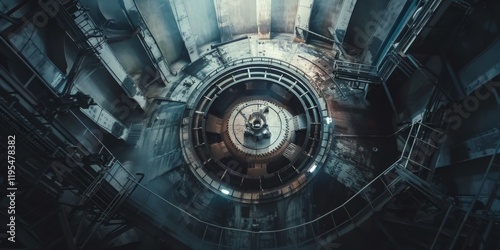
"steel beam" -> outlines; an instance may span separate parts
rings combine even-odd
[[[225,42],[230,40],[233,38],[232,33],[232,27],[231,23],[230,14],[224,6],[228,6],[227,2],[225,2],[229,0],[214,0],[214,5],[216,13],[217,21],[220,34],[220,38],[221,42]]]
[[[180,0],[169,0],[174,14],[175,19],[186,48],[189,54],[190,60],[191,62],[196,61],[199,57],[198,48],[196,42],[196,36],[193,32],[188,16],[184,1]]]
[[[61,206],[60,205],[59,210],[58,217],[61,225],[65,240],[67,245],[67,249],[72,250],[77,250],[77,249],[73,236],[71,232],[71,228],[67,219],[67,217],[63,210]]]
[[[440,151],[440,155],[439,159],[436,163],[436,168],[440,168],[448,166],[455,163],[460,162],[468,161],[480,158],[489,156],[495,153],[495,149],[497,144],[500,139],[500,127],[496,127],[481,133],[473,137],[462,142],[456,142],[452,145],[443,145]],[[454,153],[461,148],[468,148],[469,151],[463,154],[456,155],[458,154]]]
[[[271,0],[256,0],[257,17],[258,37],[259,40],[264,39],[270,39],[271,23]]]
[[[406,53],[416,39],[426,27],[432,27],[432,22],[428,23],[432,20],[438,20],[440,15],[444,10],[451,1],[445,1],[445,6],[438,11],[438,15],[436,12],[438,8],[443,1],[441,0],[435,0],[433,1],[427,1],[419,12],[416,16],[409,28],[402,36],[399,40],[398,51],[403,51],[401,52]]]
[[[128,136],[129,131],[128,127],[119,121],[119,119],[114,116],[98,104],[96,104],[86,109],[80,107],[80,111],[84,114],[94,122],[101,128],[117,138],[122,139],[126,141]],[[119,129],[116,128],[120,128],[123,132],[120,134],[118,134],[114,131]],[[75,116],[76,118],[76,113]]]
[[[149,56],[153,64],[160,74],[162,79],[165,84],[172,81],[175,74],[173,74],[165,57],[162,53],[160,48],[157,42],[147,24],[143,18],[138,8],[135,0],[122,0],[126,13],[131,12],[135,13],[134,17],[130,17],[130,21],[135,25],[140,27],[142,32],[141,33],[142,36],[141,39],[145,45],[145,50],[147,50]]]
[[[389,32],[385,35],[383,43],[376,53],[375,58],[372,63],[374,65],[380,66],[390,51],[394,46],[394,42],[401,33],[406,26],[407,26],[408,22],[411,18],[413,13],[414,13],[417,6],[417,0],[412,0],[403,4],[402,8],[392,27]],[[398,9],[398,5],[402,3],[396,1],[389,4],[393,3],[392,9]]]
[[[55,96],[59,96],[63,89],[64,84],[66,83],[64,74],[54,65],[43,51],[31,38],[33,37],[26,35],[36,31],[36,27],[33,25],[26,25],[15,33],[11,33],[5,38],[0,36],[0,42],[22,61],[25,65],[37,75],[49,88],[48,88]]]
[[[78,8],[72,15],[68,12],[61,11],[61,16],[59,22],[70,30],[71,30],[75,24],[83,34],[75,34],[76,36],[71,38],[77,43],[85,43],[84,47],[91,48],[111,75],[129,97],[135,100],[144,111],[147,107],[147,101],[137,82],[130,76],[116,56],[104,37],[104,35],[93,21],[87,11],[77,4]],[[73,24],[69,23],[72,18]],[[84,41],[77,39],[82,39],[83,36]]]
[[[466,97],[466,95],[463,84],[460,79],[447,58],[445,53],[446,52],[442,51],[441,52],[440,58],[445,70],[447,71],[454,85],[458,95],[458,99],[460,100]]]
[[[382,80],[382,84],[384,88],[384,90],[387,96],[394,113],[398,120],[400,120],[398,112],[391,94],[388,88],[385,80],[383,78]]]
[[[469,64],[462,68],[458,74],[459,78],[464,85],[465,90],[467,95],[468,95],[481,86],[500,74],[500,62],[497,57],[500,53],[500,37],[497,37],[494,41],[473,60]]]
[[[405,181],[411,186],[423,194],[435,205],[440,208],[447,209],[450,205],[447,200],[447,196],[443,194],[438,190],[437,190],[428,182],[424,180],[417,176],[407,169],[403,168],[398,168],[396,171],[404,181]]]
[[[215,44],[213,44],[211,45],[211,49],[216,49],[224,45],[228,45],[227,44],[243,40],[248,39],[248,36],[246,35],[244,36],[243,36],[230,40],[229,40]]]
[[[74,86],[75,80],[79,71],[81,70],[84,60],[85,62],[86,56],[87,56],[85,52],[81,51],[77,56],[73,65],[70,71],[66,77],[66,81],[65,85],[61,94],[62,95],[70,94],[71,92],[72,87]]]
[[[308,33],[304,31],[309,29],[309,23],[312,9],[314,2],[314,0],[299,0],[297,12],[295,22],[294,41],[297,42],[306,42],[308,34]]]

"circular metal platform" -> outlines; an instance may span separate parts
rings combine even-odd
[[[252,58],[234,62],[210,73],[191,97],[186,110],[181,130],[181,139],[184,157],[193,173],[204,185],[217,193],[242,202],[257,203],[288,196],[304,187],[319,170],[326,157],[331,140],[330,126],[324,126],[327,114],[325,102],[310,85],[307,76],[299,69],[285,62],[260,58]]]

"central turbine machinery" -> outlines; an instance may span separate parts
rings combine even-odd
[[[250,137],[254,139],[254,141],[259,141],[265,138],[267,139],[271,137],[271,133],[269,130],[265,115],[269,113],[269,106],[264,106],[257,111],[251,113],[246,123],[246,126],[244,132],[244,137]]]

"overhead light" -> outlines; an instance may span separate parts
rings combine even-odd
[[[332,123],[332,118],[330,117],[326,117],[325,121],[326,119],[326,124],[328,125]]]
[[[231,193],[229,191],[225,189],[221,189],[221,192],[226,195],[229,195]]]
[[[317,165],[315,164],[313,165],[312,165],[310,169],[307,171],[310,173],[314,172],[317,167]]]

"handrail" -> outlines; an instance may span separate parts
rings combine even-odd
[[[353,195],[335,208],[312,220],[299,224],[279,229],[256,231],[222,226],[202,220],[184,209],[169,201],[143,185],[134,180],[132,180],[136,185],[148,193],[146,200],[149,200],[151,195],[172,207],[201,225],[201,229],[205,228],[205,233],[209,226],[217,229],[221,235],[225,233],[231,232],[251,234],[257,234],[261,235],[266,234],[276,237],[276,234],[300,228],[307,230],[315,230],[313,224],[321,220],[326,219],[330,216],[333,221],[333,227],[325,228],[314,237],[316,238],[325,235],[335,230],[338,237],[345,230],[349,230],[352,226],[367,218],[376,208],[383,204],[387,198],[395,195],[394,190],[402,190],[394,187],[397,183],[401,183],[402,179],[398,177],[393,178],[387,183],[384,177],[390,172],[399,167],[404,166],[404,162],[409,160],[403,156],[410,141],[411,133],[420,122],[415,122],[410,125],[412,129],[409,134],[406,140],[405,146],[401,155],[393,164],[379,174],[360,189]],[[374,183],[378,183],[380,180],[384,186],[381,192],[374,196],[369,198],[365,193]],[[361,206],[352,213],[349,212],[350,208],[348,206],[353,200],[360,198],[367,203]],[[339,221],[335,221],[333,214],[344,209],[348,217]],[[207,242],[205,238],[205,234],[196,236],[196,238],[206,244],[211,244],[217,246],[221,246],[221,239],[216,242]],[[310,239],[293,244],[303,244],[306,242],[315,242]],[[142,213],[144,206],[137,210],[137,213]],[[199,227],[196,223],[193,227]]]
[[[43,76],[41,72],[37,69],[35,67],[29,60],[26,55],[22,54],[22,49],[17,48],[16,46],[2,36],[0,36],[0,41],[4,43],[7,47],[9,49],[14,52],[18,52],[16,53],[12,53],[14,54],[29,68],[32,70],[32,71],[40,80],[42,82],[47,86],[49,91],[55,96],[60,97],[61,92],[55,89],[55,87],[51,85],[48,81],[45,76]],[[51,60],[46,60],[47,63],[48,61],[60,75],[63,76],[59,69],[55,66]],[[35,45],[31,39],[32,38],[28,38],[26,42],[31,42],[34,47],[39,51],[41,50]],[[42,53],[45,57],[46,55]]]
[[[492,166],[494,165],[495,159],[497,156],[497,154],[500,150],[500,142],[499,140],[496,147],[495,152],[492,156],[484,175],[480,185],[476,194],[473,199],[469,208],[462,219],[450,245],[450,249],[453,249],[456,242],[457,241],[461,231],[471,213],[472,213],[475,206],[475,204],[479,197],[481,193],[485,183],[487,179]]]
[[[229,67],[235,66],[239,64],[254,62],[259,62],[282,65],[287,67],[298,73],[302,76],[306,78],[307,80],[312,81],[313,79],[298,67],[288,62],[278,59],[267,57],[248,57],[246,58],[241,58],[227,63],[220,66],[206,75],[200,82],[201,83],[205,82],[217,74],[220,73]],[[203,84],[199,84],[195,87],[198,91]],[[316,93],[320,98],[319,93]]]
[[[341,204],[320,216],[312,220],[295,225],[279,229],[256,231],[222,226],[205,221],[199,218],[164,198],[137,181],[135,177],[115,158],[120,170],[124,170],[128,174],[127,179],[136,185],[133,186],[139,187],[149,193],[148,198],[152,195],[177,210],[182,214],[186,215],[202,225],[213,227],[224,231],[228,231],[253,234],[270,234],[283,232],[303,227],[309,226],[325,218],[342,209],[346,210],[348,217],[345,221],[335,223],[335,227],[326,229],[322,234],[327,233],[338,228],[345,227],[346,223],[356,223],[354,218],[359,216],[362,213],[366,213],[367,209],[372,208],[367,211],[373,211],[373,202],[387,193],[393,194],[390,189],[395,183],[399,183],[401,179],[395,178],[388,184],[385,183],[383,177],[391,171],[398,167],[408,159],[404,157],[406,147],[409,142],[410,133],[405,144],[405,148],[398,159],[391,165],[366,184],[354,194]],[[219,73],[225,68],[247,62],[264,62],[283,65],[287,66],[301,75],[309,79],[311,78],[297,67],[287,62],[275,59],[262,57],[260,58],[243,58],[224,65],[213,71],[206,76],[202,82]],[[378,181],[382,181],[384,187],[378,195],[372,199],[366,197],[365,191]],[[366,205],[361,207],[355,214],[351,215],[349,212],[348,206],[353,200],[361,197],[362,200],[366,201]],[[102,149],[106,150],[111,155],[113,155],[107,147],[102,142],[83,122],[73,111],[70,111],[72,114],[98,142],[102,145]],[[412,130],[418,122],[411,124]],[[141,206],[138,213],[143,210],[144,206]],[[111,175],[114,179],[116,173]]]
[[[189,122],[194,122],[199,125],[195,127],[202,127],[203,122],[197,116],[191,119],[187,118],[193,114],[198,114],[203,115],[212,100],[212,95],[224,90],[243,79],[261,79],[274,81],[286,88],[292,93],[304,99],[300,101],[304,104],[309,103],[307,112],[315,112],[315,115],[307,119],[313,119],[315,124],[323,122],[320,119],[322,110],[326,110],[325,101],[308,81],[314,77],[307,75],[299,68],[286,62],[272,58],[262,57],[257,57],[253,58],[244,58],[227,63],[207,73],[200,82],[209,82],[212,84],[198,84],[192,96],[196,96],[196,98],[192,98],[187,102],[188,107],[185,111],[184,116]],[[272,193],[271,190],[252,191],[248,198],[239,197],[233,196],[233,193],[229,194],[229,198],[233,197],[238,200],[246,200],[254,203],[257,196],[265,197],[267,194],[272,194],[266,197],[272,199],[285,193],[292,193],[296,192],[308,181],[313,178],[306,178],[306,182],[296,182],[297,186],[291,183],[283,184],[282,189]],[[322,148],[328,148],[331,144],[325,135],[329,133],[329,127],[325,125],[318,139]],[[193,147],[196,144],[207,140],[204,136],[195,144],[186,139],[181,139],[181,144],[189,148]],[[192,158],[191,150],[187,150],[183,155],[185,159],[188,163],[194,160],[200,160],[196,158]],[[318,155],[313,157],[316,163],[325,161],[326,154],[320,154],[318,149]],[[229,175],[237,175],[242,178],[247,179],[251,177],[228,170]],[[181,134],[188,134],[193,132],[184,126]],[[307,146],[307,141],[312,139],[308,136],[301,146]],[[199,180],[206,174],[195,174]],[[201,143],[200,146],[207,147],[205,143]],[[183,120],[183,124],[187,124],[187,120]],[[207,176],[208,183],[211,178]],[[199,100],[203,100],[198,105]],[[284,188],[289,186],[289,190]]]
[[[115,160],[116,163],[118,163],[118,166],[131,176],[134,176],[130,171],[126,169],[123,165],[111,152],[104,144],[92,131],[72,110],[69,110],[69,111],[85,128],[87,132],[91,134],[98,143],[102,146],[101,150],[104,149],[106,150],[108,154],[112,156]]]
[[[381,180],[382,177],[389,172],[394,169],[400,164],[402,160],[407,160],[403,157],[404,151],[398,160],[397,160],[390,166],[370,181],[367,184],[339,206],[314,219],[313,220],[296,225],[280,229],[272,230],[253,231],[249,230],[234,228],[226,227],[207,222],[200,219],[162,197],[153,191],[149,189],[143,185],[135,181],[136,185],[142,188],[173,207],[177,209],[181,212],[201,223],[221,229],[226,230],[231,230],[241,232],[261,234],[282,232],[288,230],[297,228],[311,224],[318,221],[323,218],[344,207],[351,201],[355,198],[361,195],[367,188],[378,180]],[[408,138],[406,143],[408,143]],[[411,125],[415,125],[415,123]],[[367,208],[369,204],[366,206]]]
[[[248,233],[262,234],[271,233],[276,233],[285,231],[309,225],[320,220],[325,217],[340,209],[344,208],[347,204],[363,192],[372,184],[390,171],[396,168],[400,160],[398,160],[372,180],[352,196],[343,203],[337,207],[314,219],[300,224],[280,229],[255,231],[235,228],[226,227],[211,223],[200,219],[181,208],[177,206],[141,184],[136,181],[131,179],[136,185],[140,187],[177,209],[181,212],[185,214],[199,222],[210,226],[225,230],[229,230]],[[363,209],[369,206],[370,205],[366,205]]]
[[[323,73],[329,77],[337,88],[343,97],[345,98],[346,96],[344,92],[341,88],[340,86],[335,80],[331,73],[329,73],[324,69],[318,65],[314,62],[308,59],[307,58],[300,55],[298,55],[298,57],[303,59],[314,65],[315,67],[320,69]],[[316,87],[318,89],[318,93],[320,90],[319,85],[318,83]]]
[[[132,186],[139,187],[149,193],[148,198],[151,194],[155,197],[176,210],[206,227],[213,227],[223,231],[254,234],[274,234],[296,229],[310,226],[314,228],[313,224],[330,216],[333,218],[333,214],[344,209],[349,217],[341,221],[337,221],[332,228],[327,228],[321,231],[321,235],[343,228],[359,220],[363,220],[370,212],[374,211],[374,202],[388,193],[392,195],[391,188],[395,183],[401,183],[399,178],[394,179],[388,184],[385,183],[384,176],[396,168],[401,166],[400,164],[408,160],[403,157],[406,150],[403,150],[401,156],[391,165],[366,184],[354,194],[341,204],[320,216],[309,221],[279,229],[256,231],[222,226],[205,221],[169,201],[140,183],[130,171],[126,168],[115,157],[116,163],[114,166],[118,165],[117,171],[110,171],[109,176],[121,186]],[[251,62],[260,62],[277,63],[289,66],[299,73],[303,72],[299,68],[280,60],[264,58],[254,59],[248,58],[238,60],[219,68],[205,77],[208,78],[220,72],[223,68],[237,65],[238,63]],[[70,110],[70,112],[85,129],[85,131],[90,133],[98,143],[102,146],[101,151],[104,150],[114,157],[110,150],[104,144],[78,116],[74,112]],[[374,183],[382,181],[384,186],[378,195],[368,198],[365,192],[372,187]],[[350,214],[348,206],[353,200],[360,198],[366,202],[366,205],[359,207],[354,214]],[[124,171],[128,176],[122,180],[129,180],[134,185],[121,185],[121,181],[117,180],[115,177],[119,171]],[[405,145],[405,149],[410,140],[408,136]],[[139,214],[144,209],[143,205],[138,211]],[[414,130],[415,123],[410,125]],[[309,79],[305,73],[300,75],[302,75]]]
[[[379,71],[379,69],[375,66],[367,64],[355,63],[354,62],[340,61],[336,60],[334,63],[334,67],[333,65],[334,70],[341,69],[348,69],[363,73],[376,75]]]
[[[391,165],[367,183],[353,195],[347,199],[341,204],[320,216],[309,221],[279,229],[256,231],[231,227],[221,226],[201,219],[166,199],[137,181],[128,177],[135,185],[148,193],[146,201],[152,196],[190,218],[204,227],[212,227],[222,231],[220,232],[233,232],[255,234],[274,234],[284,232],[295,229],[310,226],[314,228],[313,224],[331,216],[333,217],[336,212],[344,209],[349,218],[340,222],[334,223],[334,228],[327,228],[321,231],[320,235],[342,228],[341,230],[346,229],[346,225],[351,225],[357,221],[362,220],[367,217],[370,213],[374,211],[374,203],[377,207],[384,203],[379,204],[374,202],[380,202],[380,198],[389,194],[393,197],[393,186],[401,181],[401,178],[396,177],[386,184],[385,176],[395,168],[404,166],[409,159],[404,157],[405,151],[410,142],[411,130],[405,143],[405,147],[399,158]],[[221,73],[225,68],[248,62],[259,62],[276,63],[287,66],[301,75],[309,79],[311,78],[298,68],[288,63],[280,60],[269,58],[243,58],[224,65],[209,73],[201,82],[203,82],[217,74]],[[383,187],[377,195],[367,198],[366,191],[381,180]],[[367,204],[359,206],[354,213],[349,213],[349,206],[352,201],[361,198]],[[139,213],[145,209],[153,209],[142,206],[136,211]],[[409,125],[413,130],[418,121]],[[204,237],[199,236],[199,240],[205,241]],[[200,84],[196,89],[200,89]]]
[[[92,18],[87,9],[84,9],[81,3],[77,0],[72,0],[76,3],[77,9],[74,13],[76,13],[76,17],[74,17],[68,13],[64,6],[59,2],[62,13],[67,15],[68,20],[65,20],[69,23],[63,25],[71,27],[75,26],[78,30],[74,32],[81,33],[77,35],[83,35],[83,41],[74,41],[78,44],[84,43],[86,47],[91,49],[95,55],[107,70],[107,71],[129,97],[137,101],[140,107],[144,109],[147,101],[143,97],[144,94],[137,83],[125,69],[107,42],[103,32]],[[133,83],[133,86],[129,86],[124,84],[127,79]],[[101,53],[105,52],[110,56],[104,57]]]

